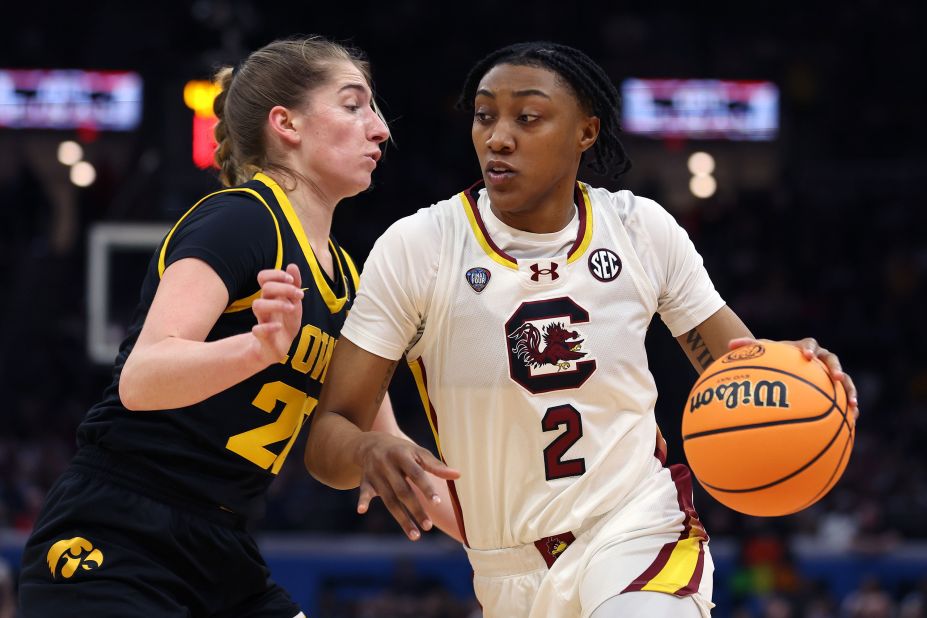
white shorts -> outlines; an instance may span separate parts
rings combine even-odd
[[[615,509],[588,521],[579,530],[521,546],[494,550],[467,550],[474,573],[474,588],[485,618],[587,618],[599,605],[617,594],[642,590],[692,597],[704,617],[710,617],[713,567],[704,530],[692,505],[691,475],[685,466],[675,465],[664,469],[655,459],[654,473],[645,480],[631,498]]]

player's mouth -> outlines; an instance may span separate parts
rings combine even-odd
[[[496,186],[500,186],[512,181],[518,172],[509,164],[503,161],[497,160],[489,160],[485,167],[485,172],[487,183]]]

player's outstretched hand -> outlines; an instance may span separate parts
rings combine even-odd
[[[805,338],[797,341],[780,341],[784,343],[793,345],[799,348],[807,359],[817,358],[823,362],[827,368],[833,381],[842,383],[846,392],[849,410],[854,415],[854,419],[858,418],[859,410],[857,391],[851,376],[843,371],[840,361],[837,355],[823,347],[813,338]],[[738,338],[729,341],[729,348],[734,349],[742,346],[760,343],[760,341],[752,338]]]
[[[447,466],[425,449],[405,440],[379,432],[366,432],[359,453],[362,475],[357,513],[366,513],[373,498],[379,496],[391,514],[411,540],[418,540],[421,536],[421,530],[429,531],[434,525],[413,489],[413,483],[424,496],[435,504],[440,504],[441,500],[425,472],[429,472],[442,479],[451,480],[459,478],[459,472]]]
[[[261,287],[261,297],[253,302],[252,309],[258,322],[251,330],[258,343],[260,357],[268,365],[280,361],[288,352],[293,340],[299,331],[302,317],[302,300],[304,293],[301,288],[301,277],[298,267],[294,264],[289,264],[285,270],[271,269],[259,271],[258,280]]]

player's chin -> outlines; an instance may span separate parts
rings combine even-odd
[[[353,197],[372,188],[373,185],[371,173],[362,173],[348,183],[345,193],[345,197]]]
[[[526,197],[516,184],[512,183],[503,187],[494,186],[487,186],[486,189],[491,202],[497,208],[503,211],[514,210],[518,210],[525,201]]]

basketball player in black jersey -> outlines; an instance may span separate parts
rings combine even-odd
[[[251,54],[237,69],[222,68],[215,77],[223,89],[215,101],[218,164],[225,189],[206,196],[181,217],[151,259],[133,324],[116,358],[113,383],[78,428],[79,450],[68,470],[51,489],[24,552],[20,591],[22,616],[76,615],[102,617],[260,616],[286,618],[303,615],[284,590],[274,583],[245,525],[262,513],[265,491],[280,468],[317,400],[337,337],[355,295],[358,276],[350,257],[329,235],[336,203],[367,188],[389,132],[373,102],[368,65],[357,52],[317,37],[276,41]],[[381,415],[385,427],[396,427],[387,399]]]

